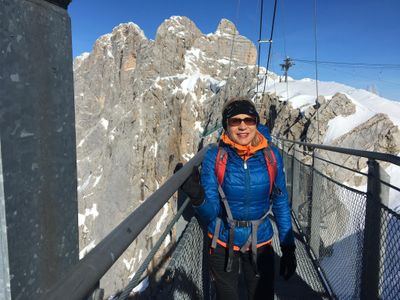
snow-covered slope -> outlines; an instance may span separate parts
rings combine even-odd
[[[362,89],[358,89],[342,84],[335,82],[326,82],[318,81],[318,96],[323,96],[328,102],[337,93],[342,93],[355,104],[356,113],[346,116],[338,115],[328,122],[328,128],[323,141],[324,144],[329,144],[333,141],[349,132],[361,124],[365,123],[374,116],[380,113],[386,114],[395,126],[400,127],[400,102],[392,101],[381,97],[368,91]],[[281,101],[288,101],[294,109],[298,109],[303,112],[308,108],[314,104],[317,97],[316,88],[316,81],[308,78],[300,80],[294,80],[290,78],[287,83],[276,80],[269,79],[265,88],[266,91],[279,97]],[[386,170],[390,177],[390,183],[395,186],[400,187],[400,167],[391,164]],[[400,193],[392,189],[390,189],[389,206],[396,211],[400,211]],[[366,185],[362,187],[358,186],[357,189],[366,189]],[[263,84],[259,89],[263,90]],[[400,152],[396,154],[400,157]]]
[[[378,113],[386,113],[395,125],[400,125],[400,102],[392,101],[381,97],[368,91],[362,89],[358,89],[342,84],[335,82],[328,82],[318,81],[318,96],[324,96],[328,101],[335,93],[340,93],[344,94],[353,101],[356,106],[360,108],[359,116],[355,119],[361,120],[357,125]],[[306,78],[301,80],[289,80],[288,83],[282,82],[277,82],[269,81],[265,91],[272,93],[274,93],[282,98],[282,100],[289,100],[294,108],[299,108],[303,110],[309,106],[315,104],[316,94],[316,84],[315,80]]]

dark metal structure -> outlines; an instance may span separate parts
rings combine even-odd
[[[0,195],[0,299],[36,299],[60,278],[64,272],[79,261],[78,217],[74,94],[73,85],[71,31],[70,17],[65,9],[41,0],[0,0]],[[51,1],[65,7],[70,1]]]

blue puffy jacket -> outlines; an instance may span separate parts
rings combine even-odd
[[[225,193],[234,219],[239,220],[254,220],[259,219],[270,209],[270,199],[269,195],[270,181],[263,151],[259,150],[246,161],[247,169],[243,160],[234,149],[227,145],[222,144],[228,154],[228,160],[222,187]],[[221,241],[228,243],[229,235],[229,228],[224,217],[225,211],[218,192],[218,183],[215,171],[215,165],[218,147],[213,147],[208,150],[202,163],[201,182],[205,192],[205,201],[199,206],[194,206],[195,211],[208,225],[209,233],[214,234],[216,219],[218,216],[223,220],[218,237]],[[272,210],[278,226],[280,242],[285,245],[294,244],[286,184],[282,158],[278,149],[272,146],[277,162],[277,172],[273,190],[271,195],[272,199]],[[259,226],[257,234],[258,244],[268,241],[272,238],[273,230],[269,217]],[[241,247],[246,243],[251,233],[251,227],[235,227],[234,245]],[[267,136],[268,131],[261,127],[258,131]]]

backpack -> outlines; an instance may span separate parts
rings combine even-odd
[[[252,230],[252,233],[249,237],[248,241],[241,247],[240,251],[244,252],[251,244],[253,263],[257,274],[258,273],[257,268],[257,234],[258,226],[267,218],[270,213],[270,211],[266,213],[263,217],[257,220],[243,221],[234,220],[227,200],[222,188],[222,185],[225,173],[228,158],[228,154],[224,148],[220,145],[218,149],[215,165],[215,172],[218,182],[218,190],[227,215],[227,221],[230,227],[229,233],[228,250],[228,257],[226,269],[227,273],[231,271],[233,259],[233,251],[234,231],[235,227],[244,227],[251,226]],[[270,179],[269,195],[271,195],[277,172],[277,164],[275,155],[270,145],[263,150],[267,169]],[[216,226],[214,232],[211,245],[211,248],[216,248],[217,241],[222,220],[217,218]]]

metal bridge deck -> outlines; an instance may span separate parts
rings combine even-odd
[[[293,227],[295,235],[296,251],[297,265],[296,274],[294,275],[287,281],[279,276],[279,256],[281,255],[278,238],[277,228],[274,223],[274,230],[275,232],[273,242],[274,248],[276,255],[275,299],[279,299],[283,300],[288,299],[330,299],[323,286],[319,277],[307,252],[305,244],[294,225]]]
[[[216,299],[214,288],[212,284],[205,282],[209,279],[206,255],[202,255],[206,245],[201,243],[203,232],[194,217],[191,222],[187,223],[184,221],[180,226],[185,228],[178,247],[172,256],[171,263],[168,268],[169,278],[168,283],[164,283],[162,290],[157,289],[157,295],[154,299],[185,299],[189,300],[196,299]],[[276,255],[275,260],[275,283],[275,299],[329,299],[328,295],[325,290],[310,258],[307,252],[306,247],[301,237],[294,226],[296,248],[297,266],[296,274],[286,281],[279,276],[279,257],[281,254],[279,245],[277,229],[274,222],[273,223],[275,233],[273,242]],[[152,295],[151,297],[143,295],[140,299],[153,299]],[[241,295],[243,299],[246,299],[245,295]],[[185,250],[190,248],[190,253]],[[200,290],[195,290],[201,287]]]

